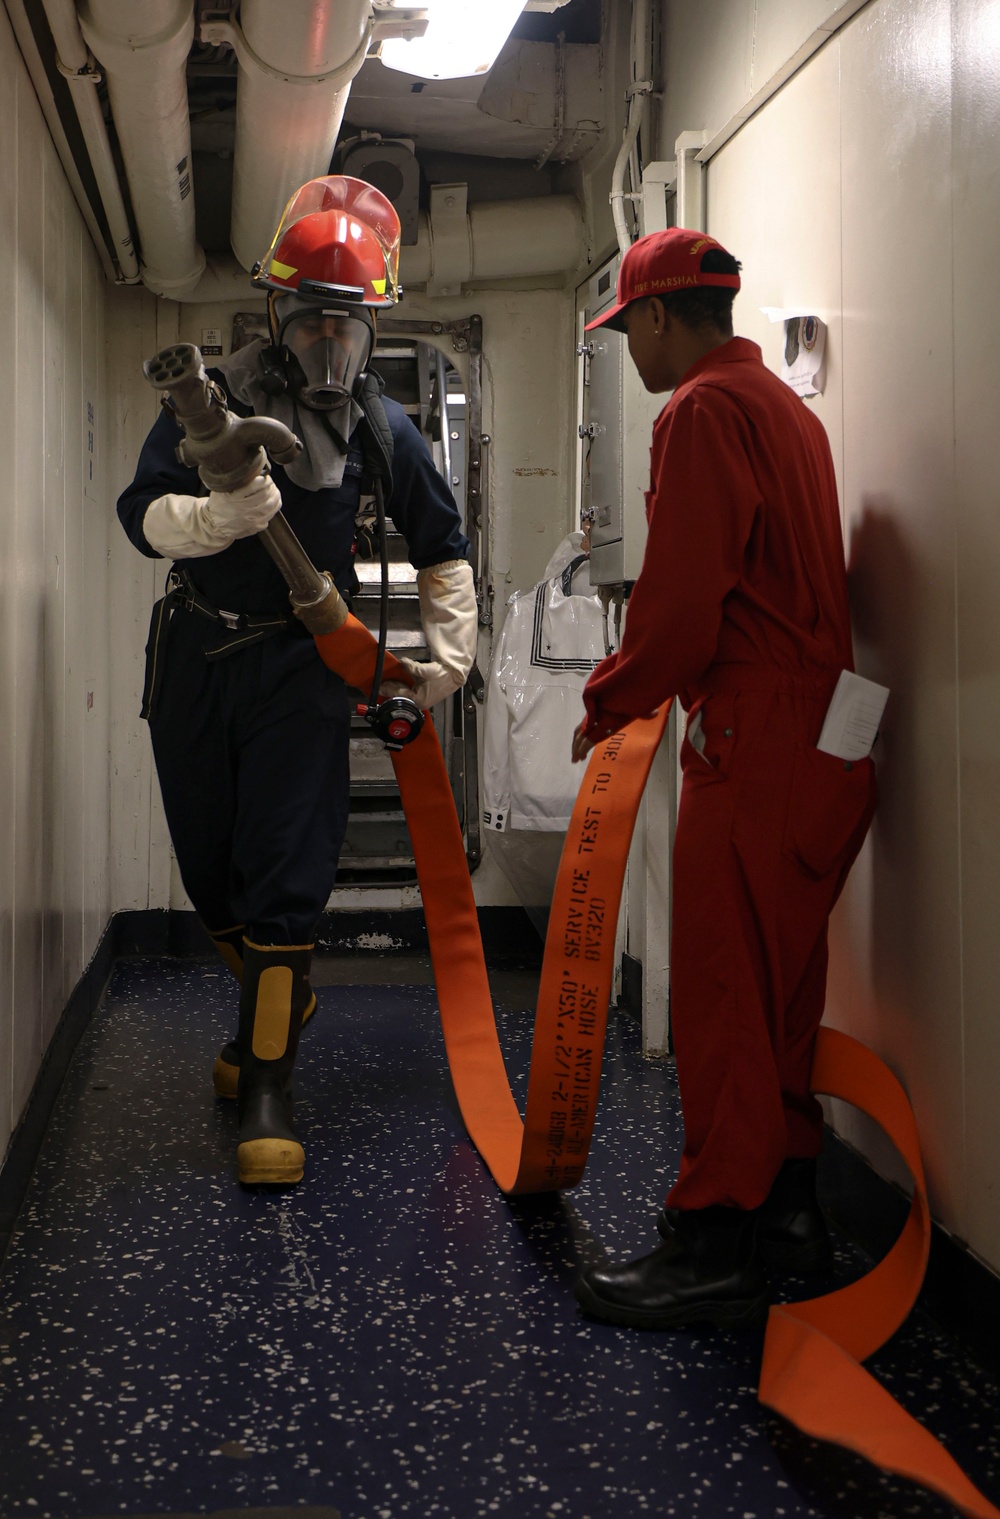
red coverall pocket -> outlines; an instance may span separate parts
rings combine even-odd
[[[874,767],[871,758],[850,762],[812,747],[802,747],[797,750],[790,792],[783,849],[811,876],[818,879],[829,874],[840,861],[855,838],[859,848],[874,809],[875,795]]]
[[[713,694],[694,702],[688,714],[687,725],[681,751],[681,766],[684,773],[693,772],[697,775],[708,775],[713,772],[720,779],[727,775],[735,741],[735,699],[731,694]]]

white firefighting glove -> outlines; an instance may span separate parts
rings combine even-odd
[[[155,500],[147,507],[143,520],[143,533],[150,546],[167,558],[191,558],[208,556],[224,550],[236,539],[254,535],[266,527],[282,503],[280,493],[270,476],[260,475],[238,490],[226,492],[212,491],[206,498],[169,494]]]
[[[476,657],[478,632],[478,611],[471,565],[465,560],[452,560],[418,571],[417,580],[421,622],[427,647],[432,657],[429,661],[418,661],[400,656],[400,662],[414,679],[413,689],[398,682],[387,682],[382,686],[386,695],[399,694],[412,696],[421,708],[429,708],[463,686]]]

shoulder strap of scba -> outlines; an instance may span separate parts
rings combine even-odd
[[[394,439],[382,400],[385,385],[380,375],[370,369],[365,372],[356,388],[355,397],[364,414],[357,430],[362,450],[365,474],[371,481],[381,480],[386,498],[391,495]]]
[[[427,722],[415,740],[392,756],[413,847],[426,919],[449,1068],[468,1133],[502,1191],[508,1195],[569,1189],[583,1177],[594,1123],[613,968],[618,909],[631,835],[652,761],[665,729],[670,704],[594,747],[568,828],[551,908],[536,1015],[524,1121],[511,1092],[500,1046],[461,829],[434,724]],[[770,1310],[759,1384],[759,1399],[813,1437],[831,1441],[942,1495],[971,1519],[1000,1519],[1000,1511],[976,1490],[944,1448],[859,1364],[886,1342],[909,1314],[923,1281],[929,1251],[930,1217],[913,1112],[899,1081],[871,1051],[842,1032],[820,1029],[813,1069],[813,1090],[843,1099],[875,1119],[893,1142],[912,1174],[915,1189],[908,1222],[888,1255],[867,1275],[836,1292],[807,1302],[775,1305]],[[351,615],[342,627],[315,640],[323,661],[360,691],[371,683],[376,651],[374,637]],[[406,678],[402,667],[387,654],[384,678]]]

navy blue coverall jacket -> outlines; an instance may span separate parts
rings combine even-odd
[[[247,937],[261,944],[310,944],[333,884],[348,817],[350,704],[344,683],[322,663],[306,630],[290,629],[212,660],[205,653],[224,642],[225,628],[197,612],[177,609],[169,621],[158,702],[150,720],[154,754],[170,833],[186,891],[208,931],[216,936],[242,925]],[[394,439],[393,486],[386,508],[417,570],[469,554],[457,507],[415,426],[398,403],[382,398]],[[272,467],[285,515],[315,566],[331,573],[342,592],[354,587],[353,550],[362,479],[362,450],[352,439],[341,487],[309,491],[291,481],[279,466]],[[227,611],[254,615],[289,612],[288,588],[260,541],[242,538],[218,554],[179,562],[206,603]],[[175,421],[162,411],[141,451],[134,480],[118,499],[118,515],[133,544],[146,556],[160,557],[143,536],[142,523],[148,504],[163,494],[205,495],[196,471],[176,460],[181,433]]]

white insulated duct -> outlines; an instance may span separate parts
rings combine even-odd
[[[57,65],[68,85],[94,174],[119,266],[121,281],[135,284],[140,279],[139,266],[106,127],[96,90],[100,75],[90,67],[90,58],[80,30],[74,0],[43,0],[43,6],[56,49]]]
[[[186,68],[194,27],[192,0],[81,0],[79,18],[83,35],[107,77],[112,111],[124,162],[142,259],[144,283],[157,294],[182,300],[197,283],[205,267],[205,255],[196,240]]]
[[[402,286],[426,285],[428,295],[448,293],[469,281],[552,275],[578,269],[586,254],[585,228],[580,204],[573,196],[551,196],[476,204],[458,218],[436,216],[438,195],[432,194],[432,214],[421,213],[417,244],[401,247],[400,276]],[[436,186],[435,192],[457,190],[464,192],[464,187]]]
[[[185,303],[207,303],[236,302],[244,304],[249,309],[253,309],[256,302],[262,300],[264,292],[254,287],[246,270],[242,268],[231,253],[210,253],[206,257],[206,266],[203,274],[196,286],[184,296]]]
[[[365,60],[374,22],[369,0],[242,0],[239,23],[205,23],[200,34],[205,41],[224,40],[235,48],[239,64],[231,232],[231,243],[239,263],[248,271],[266,251],[288,199],[307,180],[328,173],[351,82]]]
[[[464,185],[434,187],[435,191],[454,192],[457,205],[436,218],[437,194],[432,195],[432,214],[421,213],[418,243],[400,248],[400,279],[403,287],[424,286],[429,295],[450,293],[472,280],[543,277],[574,271],[582,265],[586,252],[586,235],[580,203],[570,195],[476,204],[466,214]],[[262,293],[254,290],[244,269],[231,256],[209,255],[205,273],[198,286],[184,298],[190,302],[233,302],[260,299]],[[405,305],[395,314],[405,316]]]
[[[5,0],[6,15],[11,27],[68,183],[108,280],[113,283],[119,279],[120,272],[109,250],[105,231],[100,224],[88,192],[85,188],[75,156],[68,139],[66,128],[50,83],[46,64],[42,58],[37,37],[22,0]]]

